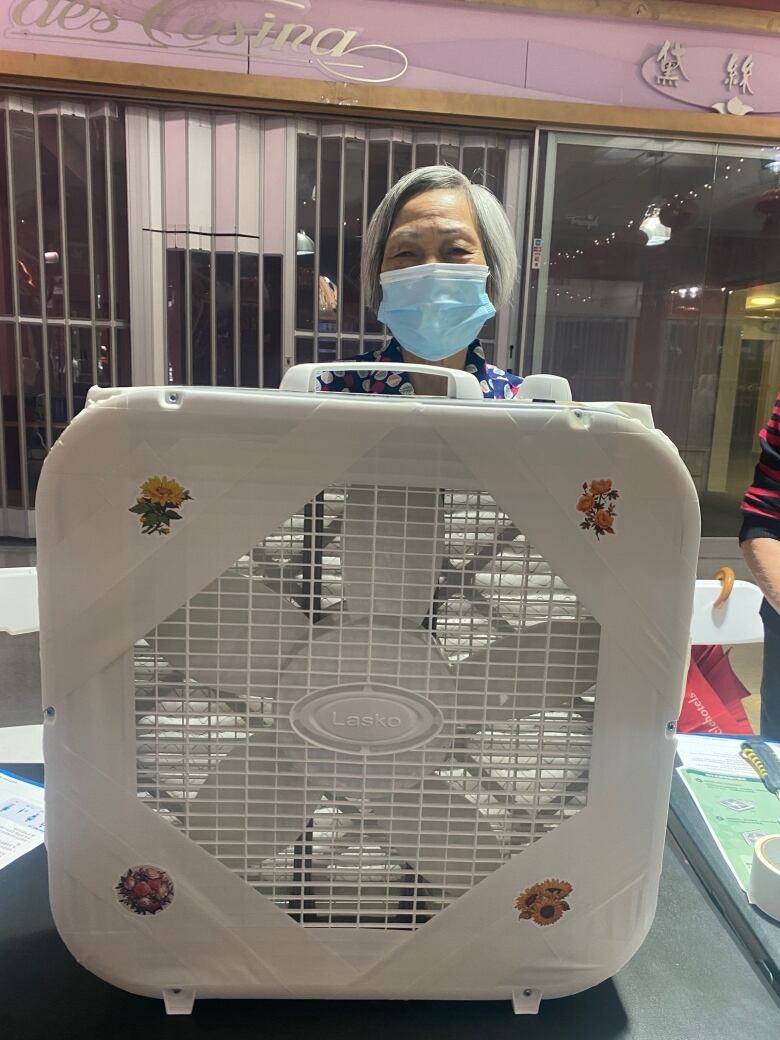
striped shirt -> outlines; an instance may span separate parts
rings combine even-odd
[[[739,538],[741,543],[746,540],[761,538],[780,540],[780,395],[778,395],[770,418],[759,434],[761,453],[755,471],[753,482],[746,492],[741,507],[743,514],[743,523]],[[760,612],[765,628],[765,637],[772,635],[780,638],[780,615],[765,597]]]
[[[761,454],[755,469],[753,482],[746,492],[741,505],[743,516],[743,525],[739,540],[743,542],[746,538],[767,537],[780,539],[780,395],[778,395],[770,418],[759,434]]]

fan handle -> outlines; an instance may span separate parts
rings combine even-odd
[[[292,367],[283,375],[279,390],[298,392],[315,392],[317,374],[326,371],[337,373],[355,372],[360,373],[369,373],[379,371],[391,371],[399,373],[417,373],[442,376],[447,379],[447,397],[460,400],[483,400],[483,393],[478,381],[471,373],[453,369],[421,364],[390,364],[376,361],[362,362],[347,361],[341,362],[299,364]]]

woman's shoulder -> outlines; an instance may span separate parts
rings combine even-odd
[[[490,396],[497,398],[512,398],[516,396],[523,381],[521,377],[486,362],[485,369],[486,373],[485,380],[488,390],[492,392]],[[485,391],[485,385],[482,390]]]

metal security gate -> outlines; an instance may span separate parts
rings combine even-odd
[[[526,136],[206,111],[127,106],[114,102],[0,95],[0,536],[33,537],[35,492],[43,460],[53,443],[84,404],[89,387],[155,384],[274,387],[293,363],[347,358],[384,342],[384,328],[365,307],[359,269],[363,229],[388,187],[411,168],[446,162],[494,190],[505,205],[522,252],[530,139]],[[483,331],[487,358],[510,368],[519,323],[520,287],[513,300]]]
[[[0,377],[2,427],[0,437],[0,535],[31,538],[36,487],[45,454],[84,403],[89,387],[122,385],[131,382],[127,232],[125,135],[123,106],[103,101],[78,102],[0,95]]]
[[[494,190],[505,204],[521,247],[525,212],[528,137],[297,119],[189,110],[132,108],[128,111],[130,247],[133,278],[134,364],[136,382],[206,385],[277,386],[285,369],[295,363],[348,357],[383,342],[384,328],[365,307],[359,269],[363,229],[388,187],[411,168],[447,162]],[[511,305],[486,328],[484,337],[487,355],[507,367],[516,340],[520,291]]]

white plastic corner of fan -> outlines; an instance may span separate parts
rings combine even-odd
[[[668,440],[625,406],[552,405],[188,388],[131,388],[97,396],[57,441],[44,467],[38,495],[38,568],[47,792],[46,817],[52,910],[61,936],[79,961],[105,980],[187,1011],[195,997],[483,999],[524,1000],[570,995],[612,976],[637,950],[653,921],[674,752],[673,726],[682,700],[698,549],[698,503],[691,479]]]

